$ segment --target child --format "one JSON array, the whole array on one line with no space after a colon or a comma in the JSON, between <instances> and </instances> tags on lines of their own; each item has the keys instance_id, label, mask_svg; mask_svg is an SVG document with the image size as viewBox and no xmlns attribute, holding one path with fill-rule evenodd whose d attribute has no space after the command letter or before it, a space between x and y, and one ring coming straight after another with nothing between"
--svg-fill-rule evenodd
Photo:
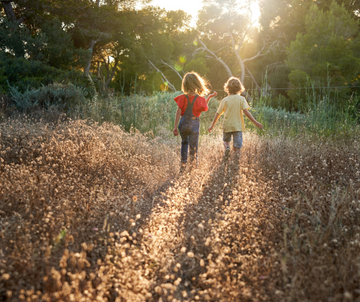
<instances>
[{"instance_id":1,"label":"child","mask_svg":"<svg viewBox=\"0 0 360 302\"><path fill-rule=\"evenodd\" d=\"M244 97L239 95L245 90L240 80L236 77L232 77L224 84L224 89L228 96L223 99L220 104L216 114L215 115L212 124L208 129L209 133L211 131L221 115L224 113L223 130L223 141L225 149L224 159L228 161L230 154L230 146L231 138L233 135L233 146L237 159L239 159L242 145L242 133L245 128L243 113L260 129L263 129L263 125L255 120L248 110L250 108Z\"/></svg>"},{"instance_id":2,"label":"child","mask_svg":"<svg viewBox=\"0 0 360 302\"><path fill-rule=\"evenodd\" d=\"M195 72L189 72L183 77L182 86L182 91L185 93L179 96L174 99L178 106L175 118L173 133L176 137L180 133L182 139L181 148L181 172L185 169L188 157L188 147L190 147L190 161L192 162L197 160L198 141L199 137L200 121L199 119L202 111L208 111L208 103L211 98L217 95L217 93L210 94L206 100L201 96L208 93L209 91L206 86L208 83Z\"/></svg>"}]
</instances>

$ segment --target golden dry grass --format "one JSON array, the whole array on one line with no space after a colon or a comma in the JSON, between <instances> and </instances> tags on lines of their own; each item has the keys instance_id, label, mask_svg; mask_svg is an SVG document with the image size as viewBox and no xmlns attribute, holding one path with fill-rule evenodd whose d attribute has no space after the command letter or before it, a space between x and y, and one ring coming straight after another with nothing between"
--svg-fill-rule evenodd
<instances>
[{"instance_id":1,"label":"golden dry grass","mask_svg":"<svg viewBox=\"0 0 360 302\"><path fill-rule=\"evenodd\" d=\"M200 167L179 175L179 142L165 136L152 139L134 131L127 133L115 125L91 123L79 120L50 124L25 120L10 120L0 125L0 300L19 301L360 301L360 150L359 143L353 140L336 144L305 137L296 139L259 137L254 134L246 134L240 164L222 162L223 149L220 137L206 136L201 139L201 158Z\"/></svg>"}]
</instances>

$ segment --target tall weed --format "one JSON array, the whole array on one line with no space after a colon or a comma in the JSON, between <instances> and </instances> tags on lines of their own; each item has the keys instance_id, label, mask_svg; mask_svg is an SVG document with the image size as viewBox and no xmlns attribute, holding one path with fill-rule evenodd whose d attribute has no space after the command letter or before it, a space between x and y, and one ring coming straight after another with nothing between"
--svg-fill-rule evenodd
<instances>
[{"instance_id":1,"label":"tall weed","mask_svg":"<svg viewBox=\"0 0 360 302\"><path fill-rule=\"evenodd\" d=\"M72 113L73 116L77 116L83 118L89 118L99 122L105 121L124 126L125 130L129 131L131 128L135 128L144 133L150 131L155 134L161 129L168 129L170 134L174 124L177 106L174 100L181 92L168 93L158 92L148 96L136 94L127 96L123 95L105 98L103 97L97 97L79 104ZM211 100L209 106L209 111L202 114L201 121L202 133L204 133L211 121L216 110L218 104L215 100Z\"/></svg>"}]
</instances>

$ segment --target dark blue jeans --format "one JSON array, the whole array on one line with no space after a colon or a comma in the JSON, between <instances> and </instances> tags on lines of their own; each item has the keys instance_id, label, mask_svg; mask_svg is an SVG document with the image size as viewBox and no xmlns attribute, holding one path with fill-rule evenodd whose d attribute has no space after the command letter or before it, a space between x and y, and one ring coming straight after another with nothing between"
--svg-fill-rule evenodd
<instances>
[{"instance_id":1,"label":"dark blue jeans","mask_svg":"<svg viewBox=\"0 0 360 302\"><path fill-rule=\"evenodd\" d=\"M190 148L189 156L191 162L196 161L197 159L198 143L199 135L200 123L199 119L191 120L193 119L181 119L178 128L182 139L181 148L181 162L186 163L188 158L188 148Z\"/></svg>"}]
</instances>

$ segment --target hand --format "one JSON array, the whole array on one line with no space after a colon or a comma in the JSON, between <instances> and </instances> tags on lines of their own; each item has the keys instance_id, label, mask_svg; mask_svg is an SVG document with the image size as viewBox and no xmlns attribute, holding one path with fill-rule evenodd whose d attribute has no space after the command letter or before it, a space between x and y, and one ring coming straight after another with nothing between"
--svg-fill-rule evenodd
<instances>
[{"instance_id":1,"label":"hand","mask_svg":"<svg viewBox=\"0 0 360 302\"><path fill-rule=\"evenodd\" d=\"M217 92L215 90L211 95L210 93L210 97L213 97L217 96Z\"/></svg>"},{"instance_id":2,"label":"hand","mask_svg":"<svg viewBox=\"0 0 360 302\"><path fill-rule=\"evenodd\" d=\"M174 136L178 136L179 135L178 130L177 128L174 128L173 131Z\"/></svg>"},{"instance_id":3,"label":"hand","mask_svg":"<svg viewBox=\"0 0 360 302\"><path fill-rule=\"evenodd\" d=\"M211 126L208 128L208 132L212 132L211 131L213 128L213 126Z\"/></svg>"},{"instance_id":4,"label":"hand","mask_svg":"<svg viewBox=\"0 0 360 302\"><path fill-rule=\"evenodd\" d=\"M256 128L257 127L262 130L263 129L263 125L261 123L257 122L256 124Z\"/></svg>"}]
</instances>

